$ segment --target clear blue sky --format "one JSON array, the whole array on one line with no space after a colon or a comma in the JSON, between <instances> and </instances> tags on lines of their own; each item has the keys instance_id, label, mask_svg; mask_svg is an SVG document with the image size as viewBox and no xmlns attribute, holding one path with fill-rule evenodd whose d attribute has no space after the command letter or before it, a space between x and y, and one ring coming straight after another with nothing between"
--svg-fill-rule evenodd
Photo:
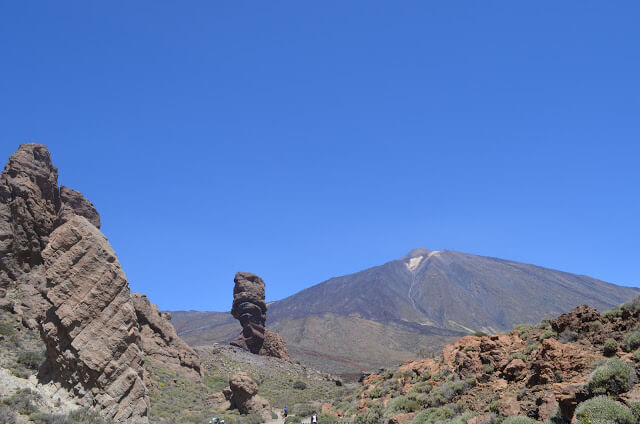
<instances>
[{"instance_id":1,"label":"clear blue sky","mask_svg":"<svg viewBox=\"0 0 640 424\"><path fill-rule=\"evenodd\" d=\"M253 271L266 279L268 299L276 300L317 282L401 257L412 248L449 249L528 262L628 285L640 285L640 24L640 4L636 1L429 1L366 1L38 2L1 2L0 7L0 155L3 162L23 141L47 144L60 171L60 182L85 193L102 214L103 230L116 250L134 290L144 292L163 309L229 310L234 275L237 270Z\"/></svg>"}]
</instances>

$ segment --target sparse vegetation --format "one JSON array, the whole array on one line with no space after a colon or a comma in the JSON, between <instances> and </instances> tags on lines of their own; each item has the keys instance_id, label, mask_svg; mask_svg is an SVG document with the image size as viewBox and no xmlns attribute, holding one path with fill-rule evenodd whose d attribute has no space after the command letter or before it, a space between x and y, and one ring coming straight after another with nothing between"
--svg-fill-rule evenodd
<instances>
[{"instance_id":1,"label":"sparse vegetation","mask_svg":"<svg viewBox=\"0 0 640 424\"><path fill-rule=\"evenodd\" d=\"M633 424L636 422L634 416L630 410L622 404L611 399L606 396L598 396L581 403L576 410L575 416L579 424L585 424L609 423L613 424Z\"/></svg>"},{"instance_id":2,"label":"sparse vegetation","mask_svg":"<svg viewBox=\"0 0 640 424\"><path fill-rule=\"evenodd\" d=\"M635 370L628 364L616 358L612 358L605 361L596 367L590 376L587 385L588 391L594 395L613 394L618 394L626 392L630 390L635 380Z\"/></svg>"},{"instance_id":3,"label":"sparse vegetation","mask_svg":"<svg viewBox=\"0 0 640 424\"><path fill-rule=\"evenodd\" d=\"M304 382L298 380L293 383L293 388L297 390L306 390L307 386Z\"/></svg>"},{"instance_id":4,"label":"sparse vegetation","mask_svg":"<svg viewBox=\"0 0 640 424\"><path fill-rule=\"evenodd\" d=\"M609 357L614 356L618 350L619 346L618 342L614 339L610 338L605 341L605 342L603 346L603 355Z\"/></svg>"},{"instance_id":5,"label":"sparse vegetation","mask_svg":"<svg viewBox=\"0 0 640 424\"><path fill-rule=\"evenodd\" d=\"M534 424L538 422L534 419L528 417L522 416L513 416L506 418L503 422L503 424Z\"/></svg>"},{"instance_id":6,"label":"sparse vegetation","mask_svg":"<svg viewBox=\"0 0 640 424\"><path fill-rule=\"evenodd\" d=\"M640 348L640 331L636 330L634 330L625 335L624 342L624 346L626 351L632 351L636 349Z\"/></svg>"}]
</instances>

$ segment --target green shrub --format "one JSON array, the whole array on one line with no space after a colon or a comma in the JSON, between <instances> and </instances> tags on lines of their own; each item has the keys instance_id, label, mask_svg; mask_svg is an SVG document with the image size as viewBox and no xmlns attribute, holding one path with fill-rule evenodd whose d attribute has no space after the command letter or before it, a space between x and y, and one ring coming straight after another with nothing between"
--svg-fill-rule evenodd
<instances>
[{"instance_id":1,"label":"green shrub","mask_svg":"<svg viewBox=\"0 0 640 424\"><path fill-rule=\"evenodd\" d=\"M632 351L638 348L640 348L640 332L638 331L632 331L625 335L624 341L626 350L628 351Z\"/></svg>"},{"instance_id":2,"label":"green shrub","mask_svg":"<svg viewBox=\"0 0 640 424\"><path fill-rule=\"evenodd\" d=\"M312 415L315 410L315 407L309 404L296 404L293 408L292 413L296 416L303 417L307 417Z\"/></svg>"},{"instance_id":3,"label":"green shrub","mask_svg":"<svg viewBox=\"0 0 640 424\"><path fill-rule=\"evenodd\" d=\"M602 317L610 321L614 318L617 317L621 317L623 313L622 309L619 308L615 308L608 311L605 311L602 315Z\"/></svg>"},{"instance_id":4,"label":"green shrub","mask_svg":"<svg viewBox=\"0 0 640 424\"><path fill-rule=\"evenodd\" d=\"M540 344L536 343L533 343L526 346L525 353L526 355L530 355L533 352L539 348Z\"/></svg>"},{"instance_id":5,"label":"green shrub","mask_svg":"<svg viewBox=\"0 0 640 424\"><path fill-rule=\"evenodd\" d=\"M631 411L623 405L605 396L598 396L581 403L576 410L575 417L580 424L598 424L602 423L621 424L635 424L635 419Z\"/></svg>"},{"instance_id":6,"label":"green shrub","mask_svg":"<svg viewBox=\"0 0 640 424\"><path fill-rule=\"evenodd\" d=\"M211 393L219 392L223 390L228 384L228 377L220 375L216 375L212 376L212 375L205 374L202 380L203 383Z\"/></svg>"},{"instance_id":7,"label":"green shrub","mask_svg":"<svg viewBox=\"0 0 640 424\"><path fill-rule=\"evenodd\" d=\"M37 412L38 410L34 403L38 403L41 398L40 394L27 388L28 389L19 389L11 396L2 399L1 403L10 409L24 415L28 415Z\"/></svg>"},{"instance_id":8,"label":"green shrub","mask_svg":"<svg viewBox=\"0 0 640 424\"><path fill-rule=\"evenodd\" d=\"M508 360L509 361L513 360L514 359L520 359L524 361L528 360L527 359L527 357L525 354L519 352L511 354Z\"/></svg>"},{"instance_id":9,"label":"green shrub","mask_svg":"<svg viewBox=\"0 0 640 424\"><path fill-rule=\"evenodd\" d=\"M618 350L619 346L618 342L614 339L610 338L605 341L605 342L603 346L603 355L609 357L614 356L615 354Z\"/></svg>"},{"instance_id":10,"label":"green shrub","mask_svg":"<svg viewBox=\"0 0 640 424\"><path fill-rule=\"evenodd\" d=\"M8 323L4 322L0 322L0 335L9 336L14 335L15 331L12 325Z\"/></svg>"},{"instance_id":11,"label":"green shrub","mask_svg":"<svg viewBox=\"0 0 640 424\"><path fill-rule=\"evenodd\" d=\"M387 413L408 413L417 411L419 409L419 405L417 401L410 398L406 396L400 396L395 398L390 401L387 407Z\"/></svg>"},{"instance_id":12,"label":"green shrub","mask_svg":"<svg viewBox=\"0 0 640 424\"><path fill-rule=\"evenodd\" d=\"M431 383L425 382L419 382L421 383L417 383L412 386L408 393L428 393L432 391L433 386Z\"/></svg>"},{"instance_id":13,"label":"green shrub","mask_svg":"<svg viewBox=\"0 0 640 424\"><path fill-rule=\"evenodd\" d=\"M467 353L468 352L473 351L476 349L472 346L465 346L463 350L463 352Z\"/></svg>"},{"instance_id":14,"label":"green shrub","mask_svg":"<svg viewBox=\"0 0 640 424\"><path fill-rule=\"evenodd\" d=\"M466 392L470 388L474 386L476 382L475 379L466 379L468 380L448 381L433 389L430 393L425 405L432 407L439 407L450 403L454 397L458 396Z\"/></svg>"},{"instance_id":15,"label":"green shrub","mask_svg":"<svg viewBox=\"0 0 640 424\"><path fill-rule=\"evenodd\" d=\"M594 395L611 394L619 394L629 391L633 385L635 378L635 370L628 364L616 358L612 358L605 361L600 365L591 373L587 386L588 390Z\"/></svg>"},{"instance_id":16,"label":"green shrub","mask_svg":"<svg viewBox=\"0 0 640 424\"><path fill-rule=\"evenodd\" d=\"M0 405L0 423L10 424L14 424L17 422L15 413L7 407L5 406Z\"/></svg>"},{"instance_id":17,"label":"green shrub","mask_svg":"<svg viewBox=\"0 0 640 424\"><path fill-rule=\"evenodd\" d=\"M27 368L31 370L37 370L44 361L45 359L44 352L38 351L23 351L18 354L16 361L20 364L24 365Z\"/></svg>"},{"instance_id":18,"label":"green shrub","mask_svg":"<svg viewBox=\"0 0 640 424\"><path fill-rule=\"evenodd\" d=\"M537 329L541 329L545 330L547 329L551 329L551 319L549 318L545 318L541 320L536 326Z\"/></svg>"},{"instance_id":19,"label":"green shrub","mask_svg":"<svg viewBox=\"0 0 640 424\"><path fill-rule=\"evenodd\" d=\"M372 398L378 398L382 397L385 393L385 391L382 387L378 386L369 391L369 397Z\"/></svg>"},{"instance_id":20,"label":"green shrub","mask_svg":"<svg viewBox=\"0 0 640 424\"><path fill-rule=\"evenodd\" d=\"M305 383L299 380L298 380L294 382L293 387L294 389L299 390L306 390L307 386Z\"/></svg>"},{"instance_id":21,"label":"green shrub","mask_svg":"<svg viewBox=\"0 0 640 424\"><path fill-rule=\"evenodd\" d=\"M296 416L289 416L285 419L284 424L293 423L298 423L302 422L302 417Z\"/></svg>"},{"instance_id":22,"label":"green shrub","mask_svg":"<svg viewBox=\"0 0 640 424\"><path fill-rule=\"evenodd\" d=\"M534 424L538 422L534 419L524 416L513 416L505 419L502 424Z\"/></svg>"},{"instance_id":23,"label":"green shrub","mask_svg":"<svg viewBox=\"0 0 640 424\"><path fill-rule=\"evenodd\" d=\"M491 374L495 372L495 369L493 365L491 364L483 364L482 367L483 372L486 374Z\"/></svg>"},{"instance_id":24,"label":"green shrub","mask_svg":"<svg viewBox=\"0 0 640 424\"><path fill-rule=\"evenodd\" d=\"M548 328L541 334L540 333L539 340L541 341L549 338L553 338L557 337L557 335L552 329Z\"/></svg>"},{"instance_id":25,"label":"green shrub","mask_svg":"<svg viewBox=\"0 0 640 424\"><path fill-rule=\"evenodd\" d=\"M519 325L514 326L512 331L517 331L521 337L525 337L531 330L533 326L526 324L519 324Z\"/></svg>"},{"instance_id":26,"label":"green shrub","mask_svg":"<svg viewBox=\"0 0 640 424\"><path fill-rule=\"evenodd\" d=\"M413 424L430 424L441 423L454 417L456 414L454 410L448 407L443 407L441 408L430 408L416 415L413 421Z\"/></svg>"},{"instance_id":27,"label":"green shrub","mask_svg":"<svg viewBox=\"0 0 640 424\"><path fill-rule=\"evenodd\" d=\"M561 343L574 342L578 340L580 336L579 335L579 334L573 331L569 330L566 330L559 335L559 340Z\"/></svg>"},{"instance_id":28,"label":"green shrub","mask_svg":"<svg viewBox=\"0 0 640 424\"><path fill-rule=\"evenodd\" d=\"M640 402L630 402L629 401L628 406L630 409L636 420L636 421L640 420Z\"/></svg>"},{"instance_id":29,"label":"green shrub","mask_svg":"<svg viewBox=\"0 0 640 424\"><path fill-rule=\"evenodd\" d=\"M370 406L365 414L355 416L354 424L364 424L377 423L381 421L382 417L382 410L380 404L375 404Z\"/></svg>"},{"instance_id":30,"label":"green shrub","mask_svg":"<svg viewBox=\"0 0 640 424\"><path fill-rule=\"evenodd\" d=\"M640 348L638 349L636 349L633 354L634 358L634 359L636 362L640 362Z\"/></svg>"},{"instance_id":31,"label":"green shrub","mask_svg":"<svg viewBox=\"0 0 640 424\"><path fill-rule=\"evenodd\" d=\"M598 320L598 321L591 322L589 325L589 330L592 332L597 332L602 330L603 329L603 325L601 321Z\"/></svg>"}]
</instances>

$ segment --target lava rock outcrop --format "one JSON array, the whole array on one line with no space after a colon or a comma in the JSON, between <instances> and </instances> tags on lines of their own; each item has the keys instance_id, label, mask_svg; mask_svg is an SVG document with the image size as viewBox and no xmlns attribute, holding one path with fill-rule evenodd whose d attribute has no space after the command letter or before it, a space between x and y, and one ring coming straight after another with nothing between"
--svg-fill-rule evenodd
<instances>
[{"instance_id":1,"label":"lava rock outcrop","mask_svg":"<svg viewBox=\"0 0 640 424\"><path fill-rule=\"evenodd\" d=\"M177 336L176 330L170 322L171 314L161 313L156 305L150 302L146 295L134 292L131 296L140 328L141 347L145 354L145 358L170 369L176 373L192 379L198 380L201 376L201 368L200 359L193 349Z\"/></svg>"},{"instance_id":2,"label":"lava rock outcrop","mask_svg":"<svg viewBox=\"0 0 640 424\"><path fill-rule=\"evenodd\" d=\"M251 353L280 358L286 360L290 360L285 342L280 335L265 329L267 309L265 301L265 283L260 277L254 274L245 272L237 272L234 279L234 299L231 313L233 317L239 320L242 327L242 333L232 341L231 345L250 351Z\"/></svg>"},{"instance_id":3,"label":"lava rock outcrop","mask_svg":"<svg viewBox=\"0 0 640 424\"><path fill-rule=\"evenodd\" d=\"M265 301L265 283L260 277L251 273L239 272L235 274L234 283L234 299L231 313L233 317L240 321L242 328L242 333L235 339L230 344L249 351L255 354L259 354L264 342L265 336L265 327L267 307Z\"/></svg>"}]
</instances>

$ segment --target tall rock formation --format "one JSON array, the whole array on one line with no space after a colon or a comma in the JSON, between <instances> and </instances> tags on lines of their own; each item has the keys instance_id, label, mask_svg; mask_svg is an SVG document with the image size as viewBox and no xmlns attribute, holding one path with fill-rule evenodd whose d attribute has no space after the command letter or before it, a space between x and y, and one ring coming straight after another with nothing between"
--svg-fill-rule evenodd
<instances>
[{"instance_id":1,"label":"tall rock formation","mask_svg":"<svg viewBox=\"0 0 640 424\"><path fill-rule=\"evenodd\" d=\"M139 300L137 309L131 295L127 279L113 250L100 230L100 217L94 206L79 192L57 185L57 169L52 163L46 146L35 144L23 144L10 158L0 177L0 307L21 315L24 323L39 330L47 347L47 363L38 377L54 382L76 396L80 403L119 423L148 424L149 400L143 379L143 363L146 354L155 358L164 356L164 363L181 367L199 376L199 360L191 350L186 350L169 322L159 318L159 312Z\"/></svg>"},{"instance_id":2,"label":"tall rock formation","mask_svg":"<svg viewBox=\"0 0 640 424\"><path fill-rule=\"evenodd\" d=\"M284 340L276 333L265 329L267 306L265 302L265 283L260 277L254 274L245 272L237 272L234 279L234 299L231 313L233 317L240 321L242 332L237 338L232 341L231 345L247 350L255 354L277 357L286 360L290 360Z\"/></svg>"},{"instance_id":3,"label":"tall rock formation","mask_svg":"<svg viewBox=\"0 0 640 424\"><path fill-rule=\"evenodd\" d=\"M258 354L264 342L265 327L267 307L265 301L265 283L260 277L251 273L239 272L235 274L234 283L234 299L231 313L233 317L240 321L242 328L242 332L231 344L249 351L254 354Z\"/></svg>"}]
</instances>

